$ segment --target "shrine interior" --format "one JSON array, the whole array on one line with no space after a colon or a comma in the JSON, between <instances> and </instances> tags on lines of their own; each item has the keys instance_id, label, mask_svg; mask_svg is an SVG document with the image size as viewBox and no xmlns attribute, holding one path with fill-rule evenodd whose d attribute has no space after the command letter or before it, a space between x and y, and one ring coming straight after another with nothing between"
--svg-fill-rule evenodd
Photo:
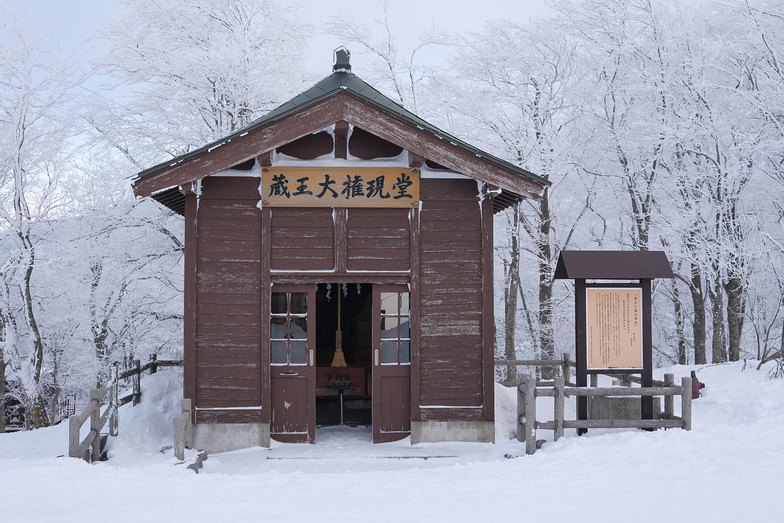
<instances>
[{"instance_id":1,"label":"shrine interior","mask_svg":"<svg viewBox=\"0 0 784 523\"><path fill-rule=\"evenodd\" d=\"M352 283L322 283L317 286L316 309L316 426L337 425L341 423L340 394L343 393L343 424L351 426L372 424L372 285ZM338 338L342 340L342 352L347 367L332 367ZM336 335L340 322L340 335Z\"/></svg>"}]
</instances>

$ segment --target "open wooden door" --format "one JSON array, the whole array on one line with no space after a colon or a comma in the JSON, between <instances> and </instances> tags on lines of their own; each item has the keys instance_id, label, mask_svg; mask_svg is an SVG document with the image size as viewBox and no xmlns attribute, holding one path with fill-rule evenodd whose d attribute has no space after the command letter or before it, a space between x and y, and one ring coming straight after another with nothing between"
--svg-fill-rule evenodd
<instances>
[{"instance_id":1,"label":"open wooden door","mask_svg":"<svg viewBox=\"0 0 784 523\"><path fill-rule=\"evenodd\" d=\"M270 329L271 400L272 406L271 436L278 441L287 442L314 442L315 436L315 285L281 285L273 287L271 296Z\"/></svg>"},{"instance_id":2,"label":"open wooden door","mask_svg":"<svg viewBox=\"0 0 784 523\"><path fill-rule=\"evenodd\" d=\"M373 442L378 443L398 440L410 435L411 374L410 369L411 342L410 327L410 295L406 286L382 285L373 285L373 362L372 385L373 420Z\"/></svg>"}]
</instances>

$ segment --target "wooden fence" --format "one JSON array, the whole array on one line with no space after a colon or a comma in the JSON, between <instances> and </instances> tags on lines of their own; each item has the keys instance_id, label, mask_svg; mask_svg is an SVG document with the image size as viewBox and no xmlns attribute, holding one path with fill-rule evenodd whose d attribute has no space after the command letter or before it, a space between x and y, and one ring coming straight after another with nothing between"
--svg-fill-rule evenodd
<instances>
[{"instance_id":1,"label":"wooden fence","mask_svg":"<svg viewBox=\"0 0 784 523\"><path fill-rule=\"evenodd\" d=\"M118 424L117 409L121 406L132 401L134 406L141 401L141 374L149 370L151 375L155 373L159 367L170 366L182 366L183 360L157 360L157 355L152 354L149 362L142 366L139 359L134 360L131 368L120 374L115 366L111 370L110 379L106 385L100 389L93 389L90 394L90 402L81 414L69 416L69 457L77 457L89 462L99 460L102 449L100 433L108 419L109 423L109 435L118 436ZM119 380L132 378L132 392L122 398L118 398ZM90 430L86 437L80 442L81 427L90 418ZM101 415L101 404L106 400L106 410Z\"/></svg>"},{"instance_id":2,"label":"wooden fence","mask_svg":"<svg viewBox=\"0 0 784 523\"><path fill-rule=\"evenodd\" d=\"M100 460L101 451L101 440L100 433L108 419L110 429L109 434L115 437L118 433L118 421L117 417L118 399L118 374L117 367L112 367L110 380L103 388L91 390L90 401L88 405L80 415L75 414L69 417L69 457L81 458L88 462ZM80 442L81 426L90 418L90 430L86 437ZM108 404L103 414L101 414L101 404L108 393Z\"/></svg>"},{"instance_id":3,"label":"wooden fence","mask_svg":"<svg viewBox=\"0 0 784 523\"><path fill-rule=\"evenodd\" d=\"M692 398L691 377L683 377L681 386L674 386L674 375L666 374L664 382L667 386L629 388L567 387L563 377L555 378L553 387L538 387L535 379L526 375L519 376L518 394L517 439L526 442L526 454L533 454L536 450L536 429L554 430L554 441L563 436L565 428L635 428L646 429L669 428L680 428L691 431L691 406ZM570 396L612 397L617 396L665 396L663 419L644 419L564 420L564 398ZM536 422L536 397L554 397L554 422ZM675 395L681 395L681 417L674 416L673 409Z\"/></svg>"}]
</instances>

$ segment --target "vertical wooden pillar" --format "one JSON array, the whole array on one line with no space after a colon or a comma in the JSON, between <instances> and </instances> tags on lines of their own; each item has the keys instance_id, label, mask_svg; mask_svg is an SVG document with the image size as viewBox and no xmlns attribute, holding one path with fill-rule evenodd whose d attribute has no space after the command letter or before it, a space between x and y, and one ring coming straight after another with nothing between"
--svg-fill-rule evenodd
<instances>
[{"instance_id":1,"label":"vertical wooden pillar","mask_svg":"<svg viewBox=\"0 0 784 523\"><path fill-rule=\"evenodd\" d=\"M347 232L348 208L336 208L333 210L334 228L334 259L335 271L339 274L345 274L347 271Z\"/></svg>"},{"instance_id":2,"label":"vertical wooden pillar","mask_svg":"<svg viewBox=\"0 0 784 523\"><path fill-rule=\"evenodd\" d=\"M185 242L184 277L183 358L183 381L184 387L183 394L184 398L191 399L191 405L195 407L196 403L196 385L197 297L198 215L198 208L195 181L180 188L185 197L185 225L184 230ZM191 412L192 420L195 413Z\"/></svg>"},{"instance_id":3,"label":"vertical wooden pillar","mask_svg":"<svg viewBox=\"0 0 784 523\"><path fill-rule=\"evenodd\" d=\"M652 312L651 279L641 279L640 281L642 288L642 319L643 323L642 336L643 361L642 382L642 387L653 387L653 379L652 332ZM641 398L641 419L653 419L653 396L645 396Z\"/></svg>"},{"instance_id":4,"label":"vertical wooden pillar","mask_svg":"<svg viewBox=\"0 0 784 523\"><path fill-rule=\"evenodd\" d=\"M420 253L419 249L420 241L420 212L418 208L409 210L410 242L410 272L411 276L410 291L410 301L411 305L410 318L411 328L410 332L411 338L410 356L411 360L411 421L421 421L420 404L421 404L420 389L420 312L421 308L420 297L420 272L419 267Z\"/></svg>"},{"instance_id":5,"label":"vertical wooden pillar","mask_svg":"<svg viewBox=\"0 0 784 523\"><path fill-rule=\"evenodd\" d=\"M271 300L271 276L270 272L271 262L271 230L272 210L264 207L261 214L261 236L260 291L260 318L261 322L260 331L260 374L261 382L260 386L261 396L261 423L271 423L272 406L271 399L270 356L270 322Z\"/></svg>"},{"instance_id":6,"label":"vertical wooden pillar","mask_svg":"<svg viewBox=\"0 0 784 523\"><path fill-rule=\"evenodd\" d=\"M493 200L487 193L487 186L485 186L485 196L481 204L481 237L482 261L481 265L482 291L482 312L481 319L483 371L483 421L494 421L494 354L495 350L494 337L494 303L493 294L494 290L493 269L494 264L493 251Z\"/></svg>"},{"instance_id":7,"label":"vertical wooden pillar","mask_svg":"<svg viewBox=\"0 0 784 523\"><path fill-rule=\"evenodd\" d=\"M576 372L576 384L579 388L588 386L587 373L587 339L586 335L587 321L586 286L586 279L575 279L575 331L576 363L577 367ZM587 396L577 396L577 420L587 420ZM577 434L582 435L588 431L584 428L577 428Z\"/></svg>"}]
</instances>

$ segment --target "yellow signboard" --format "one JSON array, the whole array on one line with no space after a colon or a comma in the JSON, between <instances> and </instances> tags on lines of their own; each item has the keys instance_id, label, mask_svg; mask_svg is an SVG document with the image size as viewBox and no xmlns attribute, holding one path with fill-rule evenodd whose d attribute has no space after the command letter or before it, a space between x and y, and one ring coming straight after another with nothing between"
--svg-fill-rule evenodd
<instances>
[{"instance_id":1,"label":"yellow signboard","mask_svg":"<svg viewBox=\"0 0 784 523\"><path fill-rule=\"evenodd\" d=\"M587 289L587 369L603 369L612 368L633 369L642 368L642 288L592 288Z\"/></svg>"},{"instance_id":2,"label":"yellow signboard","mask_svg":"<svg viewBox=\"0 0 784 523\"><path fill-rule=\"evenodd\" d=\"M410 207L419 205L420 181L419 171L406 168L337 167L271 167L263 171L261 191L263 207Z\"/></svg>"}]
</instances>

